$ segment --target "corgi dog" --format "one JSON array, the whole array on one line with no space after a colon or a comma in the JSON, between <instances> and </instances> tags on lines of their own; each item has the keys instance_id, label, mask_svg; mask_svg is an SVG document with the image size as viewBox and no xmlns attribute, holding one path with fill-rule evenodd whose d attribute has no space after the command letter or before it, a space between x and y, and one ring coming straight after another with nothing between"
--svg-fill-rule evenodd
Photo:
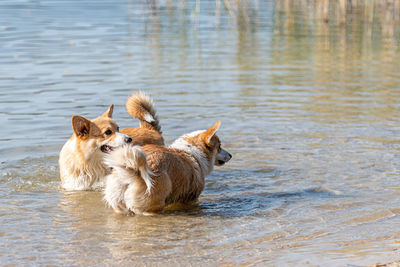
<instances>
[{"instance_id":1,"label":"corgi dog","mask_svg":"<svg viewBox=\"0 0 400 267\"><path fill-rule=\"evenodd\" d=\"M161 128L158 121L152 100L148 96L140 92L130 96L126 103L127 112L140 121L140 128L127 128L120 131L116 122L112 119L113 105L110 105L106 112L100 117L90 120L76 115L72 117L72 124L73 134L62 148L59 157L60 178L62 183L62 188L66 190L92 190L101 189L104 185L104 179L111 171L109 167L103 163L104 155L125 144L132 144L136 145L151 144L164 145L164 140L161 134Z\"/></svg>"},{"instance_id":2,"label":"corgi dog","mask_svg":"<svg viewBox=\"0 0 400 267\"><path fill-rule=\"evenodd\" d=\"M148 144L141 147L129 145L121 146L105 156L105 163L114 170L107 177L104 192L104 198L108 205L112 207L115 212L126 214L133 213L137 214L150 215L160 212L166 205L176 203L187 203L197 200L204 188L206 176L210 174L213 169L214 165L222 165L229 161L232 157L230 153L221 148L221 143L216 133L220 126L220 120L211 127L204 131L197 131L181 136L169 147L161 145Z\"/></svg>"}]
</instances>

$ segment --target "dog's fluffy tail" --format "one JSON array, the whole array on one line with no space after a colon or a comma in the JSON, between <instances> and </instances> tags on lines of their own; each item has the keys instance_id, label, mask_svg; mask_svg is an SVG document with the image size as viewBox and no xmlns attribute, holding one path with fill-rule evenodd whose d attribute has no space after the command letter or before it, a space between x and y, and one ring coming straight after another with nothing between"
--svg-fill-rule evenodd
<instances>
[{"instance_id":1,"label":"dog's fluffy tail","mask_svg":"<svg viewBox=\"0 0 400 267\"><path fill-rule=\"evenodd\" d=\"M119 168L125 170L130 169L138 173L138 175L142 178L145 183L147 188L146 193L150 193L153 186L153 179L151 178L152 172L148 167L146 160L146 155L139 146L123 146L118 148L106 155L104 160L105 164L112 168L118 169Z\"/></svg>"},{"instance_id":2,"label":"dog's fluffy tail","mask_svg":"<svg viewBox=\"0 0 400 267\"><path fill-rule=\"evenodd\" d=\"M161 127L158 119L156 115L156 111L152 99L147 95L143 92L138 92L131 95L127 100L126 105L126 109L129 114L134 117L140 120L140 127L149 129L157 131L161 134Z\"/></svg>"}]
</instances>

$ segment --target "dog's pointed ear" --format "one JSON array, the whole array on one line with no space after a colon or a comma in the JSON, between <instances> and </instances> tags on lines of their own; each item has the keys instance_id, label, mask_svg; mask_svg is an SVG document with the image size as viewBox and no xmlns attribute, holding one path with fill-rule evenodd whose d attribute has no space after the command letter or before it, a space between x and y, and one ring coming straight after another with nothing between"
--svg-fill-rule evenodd
<instances>
[{"instance_id":1,"label":"dog's pointed ear","mask_svg":"<svg viewBox=\"0 0 400 267\"><path fill-rule=\"evenodd\" d=\"M79 137L83 137L88 135L90 130L90 120L87 119L81 116L73 116L72 119L72 127L75 134Z\"/></svg>"},{"instance_id":2,"label":"dog's pointed ear","mask_svg":"<svg viewBox=\"0 0 400 267\"><path fill-rule=\"evenodd\" d=\"M103 117L105 117L112 118L113 108L114 110L114 106L112 103L107 110L102 116Z\"/></svg>"},{"instance_id":3,"label":"dog's pointed ear","mask_svg":"<svg viewBox=\"0 0 400 267\"><path fill-rule=\"evenodd\" d=\"M216 123L204 132L202 133L202 137L206 145L210 145L211 140L212 138L220 127L221 123L221 121L217 121Z\"/></svg>"}]
</instances>

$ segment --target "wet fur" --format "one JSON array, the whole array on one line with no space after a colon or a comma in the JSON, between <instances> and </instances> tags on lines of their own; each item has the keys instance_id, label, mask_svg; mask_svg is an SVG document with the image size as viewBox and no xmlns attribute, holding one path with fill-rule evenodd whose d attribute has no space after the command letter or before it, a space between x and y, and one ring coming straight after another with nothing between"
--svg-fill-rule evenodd
<instances>
[{"instance_id":1,"label":"wet fur","mask_svg":"<svg viewBox=\"0 0 400 267\"><path fill-rule=\"evenodd\" d=\"M153 103L149 97L143 93L136 93L129 97L126 104L128 113L141 121L141 128L128 128L124 129L119 132L118 126L112 118L113 106L112 104L103 115L93 120L89 120L80 116L73 116L71 121L74 133L64 145L59 155L60 178L62 182L62 188L69 190L94 190L104 188L104 179L110 172L110 168L105 165L103 161L105 153L100 150L102 145L109 145L112 147L117 147L125 144L126 137L131 136L133 145L154 144L165 144L161 132L161 128L154 109ZM106 130L111 130L113 134L109 135L104 134Z\"/></svg>"},{"instance_id":2,"label":"wet fur","mask_svg":"<svg viewBox=\"0 0 400 267\"><path fill-rule=\"evenodd\" d=\"M174 203L187 203L197 200L204 188L205 178L212 170L218 157L225 162L230 161L231 155L220 147L220 141L216 134L221 122L218 122L206 131L197 131L183 136L178 139L169 147L151 144L140 147L136 146L124 146L117 149L106 156L105 161L107 165L113 168L113 172L107 176L104 197L109 206L119 213L131 213L149 215L162 211L166 205Z\"/></svg>"}]
</instances>

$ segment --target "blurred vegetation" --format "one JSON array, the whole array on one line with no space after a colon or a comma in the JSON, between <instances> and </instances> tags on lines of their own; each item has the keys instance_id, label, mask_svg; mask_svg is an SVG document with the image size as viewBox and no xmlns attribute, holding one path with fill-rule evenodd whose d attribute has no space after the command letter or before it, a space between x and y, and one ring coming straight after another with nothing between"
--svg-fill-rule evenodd
<instances>
[{"instance_id":1,"label":"blurred vegetation","mask_svg":"<svg viewBox=\"0 0 400 267\"><path fill-rule=\"evenodd\" d=\"M388 24L398 23L400 16L400 0L275 0L274 3L277 12L284 12L288 14L293 13L300 13L307 14L310 19L322 20L327 23L331 22L339 24L343 24L355 15L361 15L367 21L371 22L376 19ZM195 0L191 1L181 0L177 1L171 0L146 0L146 3L149 8L156 12L158 9L167 7L171 9L178 8L191 8L192 14L198 14L200 11L200 6L204 3L215 6L215 16L220 16L223 12L227 12L232 18L238 21L250 23L252 19L257 15L257 10L265 4L265 1L255 0ZM190 4L195 4L192 8Z\"/></svg>"},{"instance_id":2,"label":"blurred vegetation","mask_svg":"<svg viewBox=\"0 0 400 267\"><path fill-rule=\"evenodd\" d=\"M182 68L192 64L187 54L181 53L187 46L195 44L197 48L196 63L201 64L204 57L202 50L205 41L196 35L198 27L217 43L215 49L234 54L235 60L231 66L239 71L236 77L238 83L243 85L243 96L257 93L256 85L266 85L274 87L278 96L280 86L297 88L306 87L311 94L307 101L303 99L304 113L323 114L323 120L363 116L369 116L372 107L359 100L366 95L371 95L375 108L374 113L377 117L392 119L394 111L400 112L395 103L399 84L398 65L400 61L400 0L278 0L272 1L250 0L194 0L166 1L148 0L146 4L151 18L148 23L152 26L152 40L155 62L161 62L162 50L159 46L162 34L176 32L180 39L177 43L181 48L176 55L182 62ZM213 66L220 65L217 54L212 58L207 58L207 64ZM225 32L228 28L231 34L220 39L217 32ZM243 106L254 106L261 103L251 103L245 100ZM168 13L169 20L159 13ZM172 40L164 45L171 45Z\"/></svg>"}]
</instances>

